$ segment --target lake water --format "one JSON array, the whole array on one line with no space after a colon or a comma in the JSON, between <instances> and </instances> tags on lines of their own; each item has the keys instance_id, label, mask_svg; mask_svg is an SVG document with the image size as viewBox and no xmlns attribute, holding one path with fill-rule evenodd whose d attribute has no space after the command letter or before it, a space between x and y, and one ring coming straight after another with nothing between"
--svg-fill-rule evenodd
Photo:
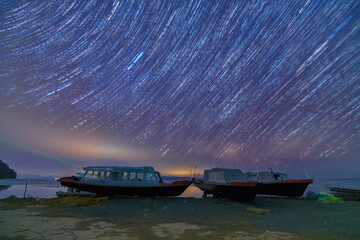
<instances>
[{"instance_id":1,"label":"lake water","mask_svg":"<svg viewBox=\"0 0 360 240\"><path fill-rule=\"evenodd\" d=\"M67 188L62 186L54 180L32 179L0 179L0 199L6 198L12 195L19 197L23 197L24 195L26 183L27 183L26 197L43 198L51 198L56 197L56 191L66 191Z\"/></svg>"},{"instance_id":2,"label":"lake water","mask_svg":"<svg viewBox=\"0 0 360 240\"><path fill-rule=\"evenodd\" d=\"M26 197L43 198L51 198L56 197L56 191L65 191L68 189L60 185L60 183L50 179L0 179L0 199L6 198L12 195L14 195L20 198L24 196L25 188L26 183L28 183L26 193ZM333 185L357 189L360 189L360 178L358 179L320 179L314 180L313 184L309 185L306 191L324 192L328 192L328 186ZM180 197L190 197L201 198L202 192L196 186L191 185Z\"/></svg>"}]
</instances>

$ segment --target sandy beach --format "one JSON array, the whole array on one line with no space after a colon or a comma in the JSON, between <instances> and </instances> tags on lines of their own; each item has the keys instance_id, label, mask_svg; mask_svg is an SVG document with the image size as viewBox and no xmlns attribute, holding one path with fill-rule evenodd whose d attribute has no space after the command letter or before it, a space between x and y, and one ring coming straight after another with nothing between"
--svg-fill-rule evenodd
<instances>
[{"instance_id":1,"label":"sandy beach","mask_svg":"<svg viewBox=\"0 0 360 240\"><path fill-rule=\"evenodd\" d=\"M360 202L330 203L319 202L315 200L267 198L257 198L253 203L243 203L211 198L200 199L193 198L115 198L106 200L102 199L57 199L35 199L31 198L23 199L9 198L0 200L0 239L356 239L360 237L360 233L358 217L360 212Z\"/></svg>"}]
</instances>

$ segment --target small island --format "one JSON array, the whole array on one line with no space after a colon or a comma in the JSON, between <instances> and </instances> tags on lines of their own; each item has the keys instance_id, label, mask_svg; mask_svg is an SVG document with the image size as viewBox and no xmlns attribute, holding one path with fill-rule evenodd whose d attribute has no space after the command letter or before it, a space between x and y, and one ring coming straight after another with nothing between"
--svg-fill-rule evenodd
<instances>
[{"instance_id":1,"label":"small island","mask_svg":"<svg viewBox=\"0 0 360 240\"><path fill-rule=\"evenodd\" d=\"M13 169L9 168L9 166L7 164L0 160L0 179L12 179L16 178L17 174Z\"/></svg>"}]
</instances>

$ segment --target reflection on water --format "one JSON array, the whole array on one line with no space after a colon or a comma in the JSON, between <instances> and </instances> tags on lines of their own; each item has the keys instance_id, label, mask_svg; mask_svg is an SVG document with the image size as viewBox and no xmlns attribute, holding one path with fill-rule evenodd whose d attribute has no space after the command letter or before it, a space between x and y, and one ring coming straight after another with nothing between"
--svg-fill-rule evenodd
<instances>
[{"instance_id":1,"label":"reflection on water","mask_svg":"<svg viewBox=\"0 0 360 240\"><path fill-rule=\"evenodd\" d=\"M45 198L51 198L56 197L56 191L66 190L66 188L61 186L60 183L53 180L44 180L28 179L30 180L22 179L0 179L0 199L6 198L12 195L21 198L24 196L26 183L28 183L26 191L26 197Z\"/></svg>"}]
</instances>

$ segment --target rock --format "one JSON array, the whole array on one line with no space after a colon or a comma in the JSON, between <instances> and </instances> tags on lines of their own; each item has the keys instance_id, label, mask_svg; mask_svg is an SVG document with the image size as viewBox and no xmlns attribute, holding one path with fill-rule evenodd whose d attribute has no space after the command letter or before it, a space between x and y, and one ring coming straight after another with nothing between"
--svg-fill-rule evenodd
<instances>
[{"instance_id":1,"label":"rock","mask_svg":"<svg viewBox=\"0 0 360 240\"><path fill-rule=\"evenodd\" d=\"M13 169L9 168L9 166L5 163L0 160L0 179L12 179L16 178L17 174L16 173Z\"/></svg>"}]
</instances>

